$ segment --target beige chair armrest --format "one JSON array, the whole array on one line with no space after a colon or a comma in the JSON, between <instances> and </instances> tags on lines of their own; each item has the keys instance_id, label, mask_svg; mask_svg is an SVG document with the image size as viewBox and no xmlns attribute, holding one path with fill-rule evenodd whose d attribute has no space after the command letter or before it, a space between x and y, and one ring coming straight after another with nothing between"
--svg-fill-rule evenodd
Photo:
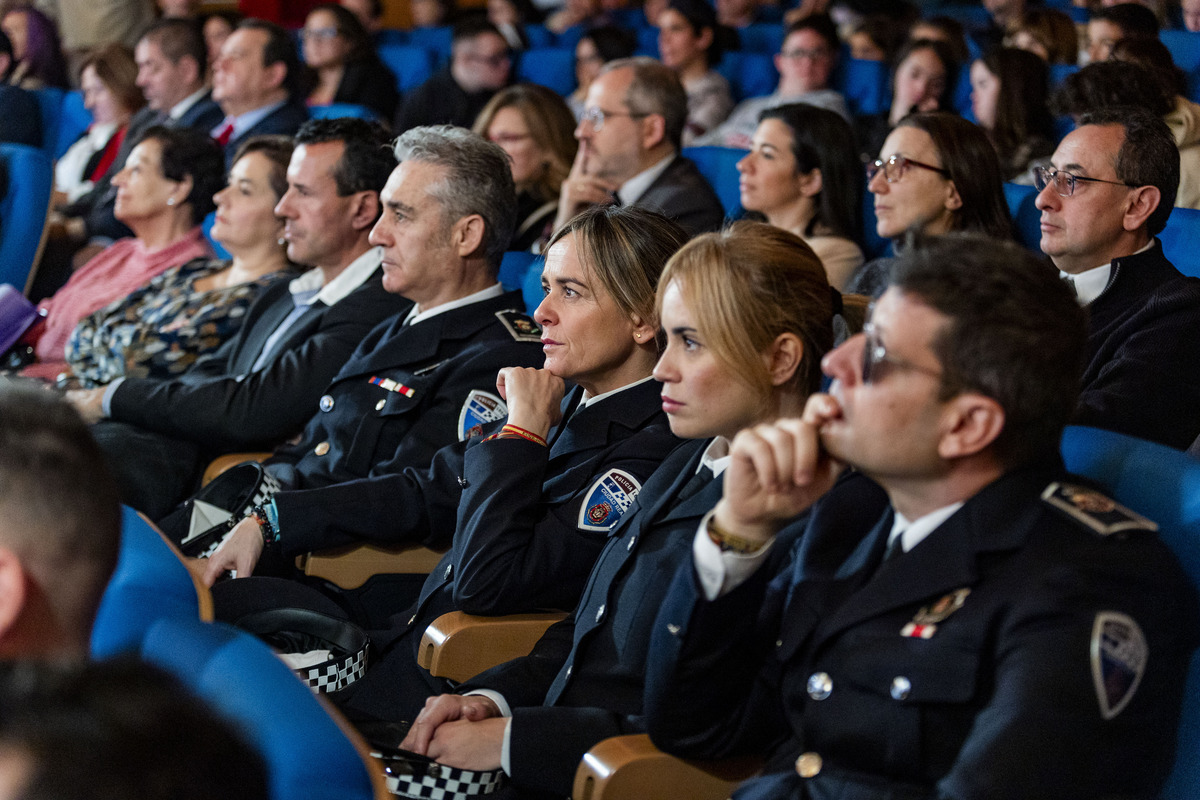
<instances>
[{"instance_id":1,"label":"beige chair armrest","mask_svg":"<svg viewBox=\"0 0 1200 800\"><path fill-rule=\"evenodd\" d=\"M761 766L761 759L745 758L703 762L680 759L669 755L656 748L645 734L611 737L594 746L583 758L576 772L572 795L573 800L674 800L681 797L691 800L725 800L738 784L757 773Z\"/></svg>"},{"instance_id":2,"label":"beige chair armrest","mask_svg":"<svg viewBox=\"0 0 1200 800\"><path fill-rule=\"evenodd\" d=\"M429 574L445 552L414 545L389 547L366 544L330 549L300 556L297 560L297 565L306 575L324 579L346 590L356 589L364 584L370 577L380 574Z\"/></svg>"},{"instance_id":3,"label":"beige chair armrest","mask_svg":"<svg viewBox=\"0 0 1200 800\"><path fill-rule=\"evenodd\" d=\"M205 485L227 470L239 464L249 461L261 462L271 456L272 452L245 452L243 453L231 453L220 456L210 462L202 476L202 485Z\"/></svg>"},{"instance_id":4,"label":"beige chair armrest","mask_svg":"<svg viewBox=\"0 0 1200 800\"><path fill-rule=\"evenodd\" d=\"M546 629L567 616L564 612L550 612L488 617L453 612L440 616L425 630L421 643L417 662L434 676L462 682L494 666L528 654Z\"/></svg>"}]
</instances>

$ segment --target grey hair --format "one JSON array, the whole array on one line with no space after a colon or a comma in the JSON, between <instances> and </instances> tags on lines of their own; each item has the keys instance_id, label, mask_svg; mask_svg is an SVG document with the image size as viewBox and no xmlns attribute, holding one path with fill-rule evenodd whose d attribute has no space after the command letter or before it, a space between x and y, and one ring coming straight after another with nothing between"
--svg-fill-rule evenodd
<instances>
[{"instance_id":1,"label":"grey hair","mask_svg":"<svg viewBox=\"0 0 1200 800\"><path fill-rule=\"evenodd\" d=\"M677 152L681 148L688 110L687 95L676 73L656 59L645 56L635 56L608 62L601 68L600 75L626 68L633 70L632 79L624 100L630 113L641 115L657 114L664 118L664 136Z\"/></svg>"},{"instance_id":2,"label":"grey hair","mask_svg":"<svg viewBox=\"0 0 1200 800\"><path fill-rule=\"evenodd\" d=\"M429 192L441 205L446 227L464 217L478 214L485 222L483 245L488 265L496 272L516 225L516 193L507 156L501 148L466 129L448 125L414 127L396 139L393 148L397 161L413 160L446 169L445 177L430 187Z\"/></svg>"}]
</instances>

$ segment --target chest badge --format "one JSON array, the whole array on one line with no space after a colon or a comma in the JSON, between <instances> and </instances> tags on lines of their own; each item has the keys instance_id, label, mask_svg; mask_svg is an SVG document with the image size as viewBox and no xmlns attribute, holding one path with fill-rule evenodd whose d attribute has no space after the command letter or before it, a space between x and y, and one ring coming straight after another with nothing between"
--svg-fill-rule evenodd
<instances>
[{"instance_id":1,"label":"chest badge","mask_svg":"<svg viewBox=\"0 0 1200 800\"><path fill-rule=\"evenodd\" d=\"M415 390L392 379L382 378L378 376L372 376L368 381L370 384L378 386L389 392L396 392L408 398L412 398L415 392Z\"/></svg>"},{"instance_id":2,"label":"chest badge","mask_svg":"<svg viewBox=\"0 0 1200 800\"><path fill-rule=\"evenodd\" d=\"M577 525L580 529L606 533L612 529L631 506L642 486L630 473L617 469L610 469L595 482L589 490L581 507Z\"/></svg>"},{"instance_id":3,"label":"chest badge","mask_svg":"<svg viewBox=\"0 0 1200 800\"><path fill-rule=\"evenodd\" d=\"M484 425L505 418L508 412L507 406L501 398L496 395L480 390L473 390L468 394L460 411L457 431L459 441L464 441L481 433Z\"/></svg>"},{"instance_id":4,"label":"chest badge","mask_svg":"<svg viewBox=\"0 0 1200 800\"><path fill-rule=\"evenodd\" d=\"M901 635L910 638L930 639L936 632L938 625L963 606L967 597L971 592L970 588L965 587L956 590L942 597L935 602L920 609L911 621L902 628Z\"/></svg>"},{"instance_id":5,"label":"chest badge","mask_svg":"<svg viewBox=\"0 0 1200 800\"><path fill-rule=\"evenodd\" d=\"M1143 676L1148 656L1148 647L1140 626L1128 615L1112 611L1103 611L1096 615L1093 626L1090 648L1092 678L1102 716L1106 721L1115 718L1131 701Z\"/></svg>"}]
</instances>

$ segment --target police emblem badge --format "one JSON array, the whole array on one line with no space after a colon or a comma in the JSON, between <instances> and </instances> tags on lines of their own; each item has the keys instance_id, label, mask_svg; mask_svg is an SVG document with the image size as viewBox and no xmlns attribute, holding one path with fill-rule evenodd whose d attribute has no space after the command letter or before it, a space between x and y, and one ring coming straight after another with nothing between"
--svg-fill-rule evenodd
<instances>
[{"instance_id":1,"label":"police emblem badge","mask_svg":"<svg viewBox=\"0 0 1200 800\"><path fill-rule=\"evenodd\" d=\"M938 625L956 611L962 607L971 590L965 587L947 594L935 602L920 609L911 621L902 628L901 635L910 638L930 639L936 632Z\"/></svg>"},{"instance_id":2,"label":"police emblem badge","mask_svg":"<svg viewBox=\"0 0 1200 800\"><path fill-rule=\"evenodd\" d=\"M1099 491L1084 486L1053 482L1042 492L1042 500L1087 526L1101 536L1107 536L1115 533L1134 530L1157 531L1158 527L1156 523L1117 503Z\"/></svg>"},{"instance_id":3,"label":"police emblem badge","mask_svg":"<svg viewBox=\"0 0 1200 800\"><path fill-rule=\"evenodd\" d=\"M514 310L496 312L496 316L516 341L541 342L541 329L532 318L525 314Z\"/></svg>"},{"instance_id":4,"label":"police emblem badge","mask_svg":"<svg viewBox=\"0 0 1200 800\"><path fill-rule=\"evenodd\" d=\"M641 484L630 473L617 469L611 469L599 478L588 491L580 509L578 527L584 530L607 532L612 529L630 507L641 488Z\"/></svg>"},{"instance_id":5,"label":"police emblem badge","mask_svg":"<svg viewBox=\"0 0 1200 800\"><path fill-rule=\"evenodd\" d=\"M1131 701L1143 676L1148 656L1148 646L1139 625L1128 615L1113 611L1098 612L1094 621L1090 646L1092 677L1102 716L1106 721L1115 718Z\"/></svg>"},{"instance_id":6,"label":"police emblem badge","mask_svg":"<svg viewBox=\"0 0 1200 800\"><path fill-rule=\"evenodd\" d=\"M480 390L472 390L468 395L460 411L457 430L459 441L464 441L481 433L484 426L489 423L505 418L508 412L506 404L501 398L493 394Z\"/></svg>"}]
</instances>

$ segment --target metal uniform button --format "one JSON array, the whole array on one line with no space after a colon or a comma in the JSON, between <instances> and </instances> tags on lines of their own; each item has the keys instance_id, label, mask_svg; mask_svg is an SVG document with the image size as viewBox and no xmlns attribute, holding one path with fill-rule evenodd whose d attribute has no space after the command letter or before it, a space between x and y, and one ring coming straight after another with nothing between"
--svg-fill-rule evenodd
<instances>
[{"instance_id":1,"label":"metal uniform button","mask_svg":"<svg viewBox=\"0 0 1200 800\"><path fill-rule=\"evenodd\" d=\"M831 677L826 672L817 672L810 676L807 683L807 692L811 699L818 701L826 699L832 692L833 685Z\"/></svg>"},{"instance_id":2,"label":"metal uniform button","mask_svg":"<svg viewBox=\"0 0 1200 800\"><path fill-rule=\"evenodd\" d=\"M899 676L894 678L891 684L890 693L892 698L899 701L905 700L909 695L912 687L910 680L903 676Z\"/></svg>"},{"instance_id":3,"label":"metal uniform button","mask_svg":"<svg viewBox=\"0 0 1200 800\"><path fill-rule=\"evenodd\" d=\"M386 404L386 399L380 399L375 406L375 410L379 411L383 409Z\"/></svg>"},{"instance_id":4,"label":"metal uniform button","mask_svg":"<svg viewBox=\"0 0 1200 800\"><path fill-rule=\"evenodd\" d=\"M335 402L331 395L323 395L319 401L319 408L324 412L329 412L334 408Z\"/></svg>"},{"instance_id":5,"label":"metal uniform button","mask_svg":"<svg viewBox=\"0 0 1200 800\"><path fill-rule=\"evenodd\" d=\"M330 445L327 441L323 441L315 446L314 451L315 455L319 456L323 456L327 454L330 449Z\"/></svg>"},{"instance_id":6,"label":"metal uniform button","mask_svg":"<svg viewBox=\"0 0 1200 800\"><path fill-rule=\"evenodd\" d=\"M805 752L798 757L795 763L796 772L803 778L808 779L815 777L819 774L823 766L823 760L821 756L814 752Z\"/></svg>"},{"instance_id":7,"label":"metal uniform button","mask_svg":"<svg viewBox=\"0 0 1200 800\"><path fill-rule=\"evenodd\" d=\"M595 617L595 620L598 624L604 616L605 612L605 605L601 604L597 609Z\"/></svg>"}]
</instances>

